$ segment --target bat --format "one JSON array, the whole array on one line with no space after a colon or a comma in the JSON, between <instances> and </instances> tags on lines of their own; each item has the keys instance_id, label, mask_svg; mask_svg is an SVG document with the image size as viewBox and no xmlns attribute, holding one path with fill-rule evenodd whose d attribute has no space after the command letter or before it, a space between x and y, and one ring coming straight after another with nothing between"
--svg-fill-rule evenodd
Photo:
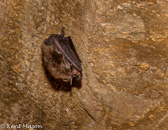
<instances>
[{"instance_id":1,"label":"bat","mask_svg":"<svg viewBox=\"0 0 168 130\"><path fill-rule=\"evenodd\" d=\"M59 36L59 34L52 34L48 37L50 38L45 39L43 44L42 45L42 53L43 57L44 65L51 75L56 79L62 80L62 81L66 82L70 82L70 85L72 85L72 81L74 80L81 81L82 79L82 72L81 61L78 55L75 47L70 36L66 37L63 36L65 35L64 28L62 28L62 32Z\"/></svg>"}]
</instances>

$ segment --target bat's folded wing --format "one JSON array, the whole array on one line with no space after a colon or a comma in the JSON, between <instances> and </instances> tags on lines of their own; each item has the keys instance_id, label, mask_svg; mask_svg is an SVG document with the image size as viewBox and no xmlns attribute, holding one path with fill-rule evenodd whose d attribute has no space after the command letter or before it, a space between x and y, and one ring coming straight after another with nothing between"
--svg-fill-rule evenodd
<instances>
[{"instance_id":1,"label":"bat's folded wing","mask_svg":"<svg viewBox=\"0 0 168 130\"><path fill-rule=\"evenodd\" d=\"M82 71L81 62L81 61L78 55L74 45L73 44L73 43L71 39L69 35L69 37L65 37L61 38L57 36L53 36L52 39L53 41L56 45L60 52L62 52L62 53L65 57L74 67L75 68L79 71L81 72Z\"/></svg>"}]
</instances>

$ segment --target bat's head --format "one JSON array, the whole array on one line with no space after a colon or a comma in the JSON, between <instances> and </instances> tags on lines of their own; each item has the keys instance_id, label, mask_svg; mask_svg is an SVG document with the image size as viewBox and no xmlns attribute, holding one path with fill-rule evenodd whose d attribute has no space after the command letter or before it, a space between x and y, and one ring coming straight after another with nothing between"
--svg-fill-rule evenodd
<instances>
[{"instance_id":1,"label":"bat's head","mask_svg":"<svg viewBox=\"0 0 168 130\"><path fill-rule=\"evenodd\" d=\"M79 82L82 78L81 71L80 73L77 69L74 69L73 68L72 73L73 78L77 79Z\"/></svg>"}]
</instances>

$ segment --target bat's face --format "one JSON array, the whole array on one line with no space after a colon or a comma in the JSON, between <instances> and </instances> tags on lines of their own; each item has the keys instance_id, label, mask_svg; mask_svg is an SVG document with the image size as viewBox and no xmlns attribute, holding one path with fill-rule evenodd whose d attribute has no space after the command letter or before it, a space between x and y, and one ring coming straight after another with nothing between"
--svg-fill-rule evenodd
<instances>
[{"instance_id":1,"label":"bat's face","mask_svg":"<svg viewBox=\"0 0 168 130\"><path fill-rule=\"evenodd\" d=\"M78 80L79 82L82 78L81 71L80 73L77 69L73 69L72 72L72 77Z\"/></svg>"}]
</instances>

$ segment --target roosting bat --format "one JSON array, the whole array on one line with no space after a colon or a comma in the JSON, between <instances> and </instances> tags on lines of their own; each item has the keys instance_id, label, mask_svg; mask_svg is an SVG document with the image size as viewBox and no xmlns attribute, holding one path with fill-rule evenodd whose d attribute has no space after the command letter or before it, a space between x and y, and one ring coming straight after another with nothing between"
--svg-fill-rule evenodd
<instances>
[{"instance_id":1,"label":"roosting bat","mask_svg":"<svg viewBox=\"0 0 168 130\"><path fill-rule=\"evenodd\" d=\"M72 85L72 81L75 80L81 81L82 77L82 72L81 61L78 55L74 45L72 41L70 36L66 37L64 37L65 33L64 32L64 28L62 28L62 34L58 35L59 34L51 34L48 39L45 39L43 45L42 44L42 49L44 64L52 76L56 79L60 79L64 81L65 82L70 82L71 86Z\"/></svg>"}]
</instances>

